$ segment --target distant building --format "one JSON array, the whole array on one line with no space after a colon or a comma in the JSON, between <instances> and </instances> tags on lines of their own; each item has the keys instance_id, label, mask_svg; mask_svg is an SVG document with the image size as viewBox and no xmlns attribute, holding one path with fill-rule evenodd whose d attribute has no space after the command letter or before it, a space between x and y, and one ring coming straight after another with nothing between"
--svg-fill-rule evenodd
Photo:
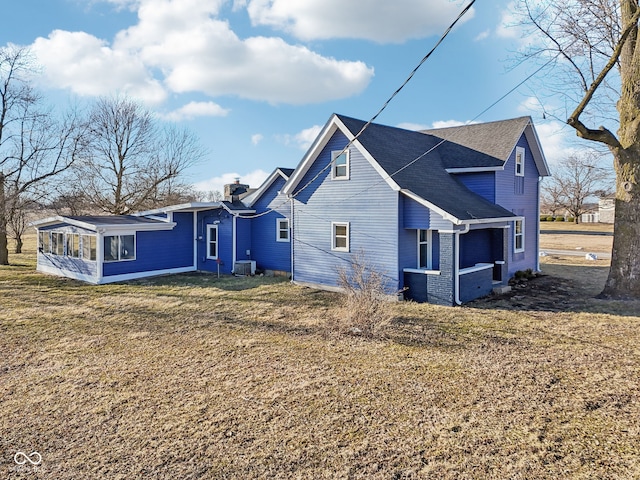
<instances>
[{"instance_id":1,"label":"distant building","mask_svg":"<svg viewBox=\"0 0 640 480\"><path fill-rule=\"evenodd\" d=\"M599 222L613 224L615 215L615 195L608 195L610 196L601 197L599 201L598 208Z\"/></svg>"}]
</instances>

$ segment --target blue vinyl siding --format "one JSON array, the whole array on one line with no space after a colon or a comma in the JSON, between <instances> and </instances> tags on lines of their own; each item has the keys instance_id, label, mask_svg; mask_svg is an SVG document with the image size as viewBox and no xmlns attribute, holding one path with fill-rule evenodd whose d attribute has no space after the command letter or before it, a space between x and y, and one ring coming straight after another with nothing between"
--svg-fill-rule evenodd
<instances>
[{"instance_id":1,"label":"blue vinyl siding","mask_svg":"<svg viewBox=\"0 0 640 480\"><path fill-rule=\"evenodd\" d=\"M474 173L455 174L455 177L471 191L494 203L495 203L496 194L495 189L495 172L480 172Z\"/></svg>"},{"instance_id":2,"label":"blue vinyl siding","mask_svg":"<svg viewBox=\"0 0 640 480\"><path fill-rule=\"evenodd\" d=\"M105 262L103 266L103 277L115 275L188 267L193 265L193 214L189 213L174 213L173 219L176 224L173 230L151 231L144 231L136 232L136 259L131 261Z\"/></svg>"},{"instance_id":3,"label":"blue vinyl siding","mask_svg":"<svg viewBox=\"0 0 640 480\"><path fill-rule=\"evenodd\" d=\"M536 269L539 249L537 232L539 227L538 208L538 180L539 174L526 138L523 134L516 145L525 149L525 163L524 178L519 180L515 175L515 147L506 163L503 171L496 172L496 203L504 207L514 213L525 217L525 252L514 254L513 241L513 232L514 226L512 221L509 235L508 258L508 273L511 277L517 270ZM515 193L522 188L522 194ZM518 187L518 182L522 182L522 187Z\"/></svg>"},{"instance_id":4,"label":"blue vinyl siding","mask_svg":"<svg viewBox=\"0 0 640 480\"><path fill-rule=\"evenodd\" d=\"M236 220L236 229L237 227L236 239L237 245L236 260L251 260L253 255L252 246L252 219L239 217ZM251 253L247 257L247 249Z\"/></svg>"},{"instance_id":5,"label":"blue vinyl siding","mask_svg":"<svg viewBox=\"0 0 640 480\"><path fill-rule=\"evenodd\" d=\"M291 243L275 241L277 237L276 226L276 218L290 218L290 203L286 196L278 193L283 188L285 181L280 175L253 206L258 214L274 208L274 211L253 219L252 238L252 259L256 261L257 268L289 272L291 268Z\"/></svg>"},{"instance_id":6,"label":"blue vinyl siding","mask_svg":"<svg viewBox=\"0 0 640 480\"><path fill-rule=\"evenodd\" d=\"M492 263L494 260L492 246L492 229L479 229L477 230L472 230L467 233L460 236L460 248L459 252L460 258L460 268L472 267L478 263Z\"/></svg>"},{"instance_id":7,"label":"blue vinyl siding","mask_svg":"<svg viewBox=\"0 0 640 480\"><path fill-rule=\"evenodd\" d=\"M233 252L233 220L231 214L221 208L199 212L197 215L198 261L198 270L213 272L218 272L218 263L216 260L207 258L207 230L208 226L213 226L215 221L220 221L217 225L218 229L218 258L221 262L220 267L220 273L231 273L234 267L232 258Z\"/></svg>"},{"instance_id":8,"label":"blue vinyl siding","mask_svg":"<svg viewBox=\"0 0 640 480\"><path fill-rule=\"evenodd\" d=\"M403 207L403 212L404 228L411 229L430 229L430 210L412 199L402 195L400 200Z\"/></svg>"},{"instance_id":9,"label":"blue vinyl siding","mask_svg":"<svg viewBox=\"0 0 640 480\"><path fill-rule=\"evenodd\" d=\"M398 194L389 187L371 165L355 147L350 148L350 180L332 180L330 169L319 172L331 162L331 151L339 150L347 144L347 138L341 133L336 131L300 183L305 186L316 175L321 174L315 181L296 197L293 215L294 221L294 277L296 281L337 286L337 273L339 268L347 267L356 253L363 253L368 264L377 269L383 274L390 294L399 288L398 243L399 216ZM350 252L333 252L331 222L349 222Z\"/></svg>"}]
</instances>

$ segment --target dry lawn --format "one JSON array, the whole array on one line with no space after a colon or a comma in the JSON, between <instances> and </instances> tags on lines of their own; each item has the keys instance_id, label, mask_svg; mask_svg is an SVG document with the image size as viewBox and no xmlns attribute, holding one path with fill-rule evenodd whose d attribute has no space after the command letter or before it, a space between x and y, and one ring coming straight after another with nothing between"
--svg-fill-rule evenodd
<instances>
[{"instance_id":1,"label":"dry lawn","mask_svg":"<svg viewBox=\"0 0 640 480\"><path fill-rule=\"evenodd\" d=\"M331 334L324 323L340 311L337 295L293 286L280 280L185 275L119 285L91 286L34 273L33 255L13 256L14 265L0 269L0 478L103 479L287 478L588 479L640 479L640 302L609 302L593 299L606 273L606 265L548 257L543 276L509 294L457 309L410 303L390 304L394 319L375 340ZM40 466L16 465L13 456L19 451L43 455Z\"/></svg>"}]
</instances>

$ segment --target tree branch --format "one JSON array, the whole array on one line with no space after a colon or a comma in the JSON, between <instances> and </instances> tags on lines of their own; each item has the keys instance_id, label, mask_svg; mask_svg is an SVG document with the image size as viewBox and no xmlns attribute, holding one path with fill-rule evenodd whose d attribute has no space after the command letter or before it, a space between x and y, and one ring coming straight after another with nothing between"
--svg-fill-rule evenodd
<instances>
[{"instance_id":1,"label":"tree branch","mask_svg":"<svg viewBox=\"0 0 640 480\"><path fill-rule=\"evenodd\" d=\"M601 126L598 130L588 128L578 119L592 98L595 92L607 75L617 63L627 39L633 30L637 27L637 23L640 18L640 7L634 13L628 24L622 32L620 37L609 60L597 77L587 90L585 95L572 114L567 120L567 124L575 128L579 137L600 142L608 145L614 148L620 148L621 144L612 132Z\"/></svg>"}]
</instances>

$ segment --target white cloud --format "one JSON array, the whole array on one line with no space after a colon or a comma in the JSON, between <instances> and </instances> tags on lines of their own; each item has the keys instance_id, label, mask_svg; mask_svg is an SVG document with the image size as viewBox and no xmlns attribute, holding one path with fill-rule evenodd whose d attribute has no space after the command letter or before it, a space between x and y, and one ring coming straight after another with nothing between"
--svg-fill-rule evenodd
<instances>
[{"instance_id":1,"label":"white cloud","mask_svg":"<svg viewBox=\"0 0 640 480\"><path fill-rule=\"evenodd\" d=\"M328 0L250 0L247 9L254 25L265 25L288 32L300 39L307 40L338 38L356 38L382 42L401 42L413 38L422 38L441 32L461 11L461 3L448 0L364 0L356 1ZM463 21L469 20L474 14L473 9L466 14Z\"/></svg>"},{"instance_id":2,"label":"white cloud","mask_svg":"<svg viewBox=\"0 0 640 480\"><path fill-rule=\"evenodd\" d=\"M475 42L481 41L487 39L490 35L490 30L485 30L477 35L474 39Z\"/></svg>"},{"instance_id":3,"label":"white cloud","mask_svg":"<svg viewBox=\"0 0 640 480\"><path fill-rule=\"evenodd\" d=\"M433 129L444 128L460 126L469 124L470 122L464 122L455 120L447 120L445 121L437 121L433 122L432 127ZM476 122L471 122L472 123L478 123Z\"/></svg>"},{"instance_id":4,"label":"white cloud","mask_svg":"<svg viewBox=\"0 0 640 480\"><path fill-rule=\"evenodd\" d=\"M106 95L116 92L128 95L150 104L156 104L165 100L167 94L159 81L153 78L141 60L125 51L111 49L106 42L84 32L71 32L54 30L47 39L40 37L33 43L32 50L43 67L48 84L60 88L67 88L77 94L85 96L95 96Z\"/></svg>"},{"instance_id":5,"label":"white cloud","mask_svg":"<svg viewBox=\"0 0 640 480\"><path fill-rule=\"evenodd\" d=\"M67 88L80 95L102 95L118 91L153 104L161 103L170 92L178 93L197 92L212 96L233 95L253 100L275 103L306 104L349 97L364 90L373 76L373 69L362 62L342 60L320 55L303 46L292 45L277 37L250 37L242 40L232 31L228 22L218 17L225 0L140 0L134 3L123 0L110 0L119 6L137 5L138 23L119 32L111 42L99 39L89 33L79 32L55 31L47 38L38 38L32 46L39 60L46 68L46 80L52 88ZM236 0L234 8L243 7L243 0Z\"/></svg>"},{"instance_id":6,"label":"white cloud","mask_svg":"<svg viewBox=\"0 0 640 480\"><path fill-rule=\"evenodd\" d=\"M414 131L418 131L425 130L430 128L428 125L409 122L403 122L399 124L398 123L397 128Z\"/></svg>"},{"instance_id":7,"label":"white cloud","mask_svg":"<svg viewBox=\"0 0 640 480\"><path fill-rule=\"evenodd\" d=\"M501 15L501 20L496 30L498 37L510 39L517 39L522 38L522 34L521 27L518 26L519 22L518 18L516 14L517 7L513 1L506 6Z\"/></svg>"},{"instance_id":8,"label":"white cloud","mask_svg":"<svg viewBox=\"0 0 640 480\"><path fill-rule=\"evenodd\" d=\"M251 136L251 142L254 146L259 144L264 138L265 137L261 134L255 134Z\"/></svg>"},{"instance_id":9,"label":"white cloud","mask_svg":"<svg viewBox=\"0 0 640 480\"><path fill-rule=\"evenodd\" d=\"M556 165L565 160L571 155L578 153L581 149L572 144L572 139L569 135L573 134L573 130L569 130L565 124L557 121L550 121L544 123L536 124L535 127L542 146L543 151L550 166Z\"/></svg>"},{"instance_id":10,"label":"white cloud","mask_svg":"<svg viewBox=\"0 0 640 480\"><path fill-rule=\"evenodd\" d=\"M215 177L195 183L194 186L195 190L204 192L215 191L224 192L224 185L234 183L237 178L240 178L240 183L247 184L252 188L258 188L270 174L260 169L242 175L237 173L238 172L225 173L219 176Z\"/></svg>"},{"instance_id":11,"label":"white cloud","mask_svg":"<svg viewBox=\"0 0 640 480\"><path fill-rule=\"evenodd\" d=\"M320 125L315 125L306 129L305 129L294 135L284 135L280 137L283 143L290 145L292 144L295 145L302 150L306 150L310 148L314 141L320 133L323 127Z\"/></svg>"},{"instance_id":12,"label":"white cloud","mask_svg":"<svg viewBox=\"0 0 640 480\"><path fill-rule=\"evenodd\" d=\"M213 102L191 102L174 111L161 115L162 118L172 121L190 120L199 117L225 117L230 111Z\"/></svg>"}]
</instances>

